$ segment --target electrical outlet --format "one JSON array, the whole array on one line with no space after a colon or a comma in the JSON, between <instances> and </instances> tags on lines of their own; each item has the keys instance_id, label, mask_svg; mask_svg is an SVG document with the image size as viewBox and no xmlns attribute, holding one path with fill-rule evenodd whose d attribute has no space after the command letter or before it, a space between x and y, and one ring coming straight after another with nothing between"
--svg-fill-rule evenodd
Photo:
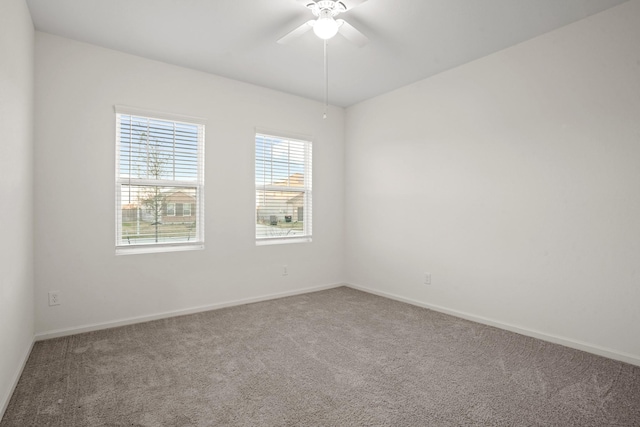
<instances>
[{"instance_id":1,"label":"electrical outlet","mask_svg":"<svg viewBox=\"0 0 640 427\"><path fill-rule=\"evenodd\" d=\"M49 301L49 306L61 305L60 304L60 291L51 291L48 293Z\"/></svg>"},{"instance_id":2,"label":"electrical outlet","mask_svg":"<svg viewBox=\"0 0 640 427\"><path fill-rule=\"evenodd\" d=\"M431 273L425 272L424 275L424 284L427 285L431 285Z\"/></svg>"},{"instance_id":3,"label":"electrical outlet","mask_svg":"<svg viewBox=\"0 0 640 427\"><path fill-rule=\"evenodd\" d=\"M287 265L283 265L282 272L282 276L287 276L288 274L288 269Z\"/></svg>"}]
</instances>

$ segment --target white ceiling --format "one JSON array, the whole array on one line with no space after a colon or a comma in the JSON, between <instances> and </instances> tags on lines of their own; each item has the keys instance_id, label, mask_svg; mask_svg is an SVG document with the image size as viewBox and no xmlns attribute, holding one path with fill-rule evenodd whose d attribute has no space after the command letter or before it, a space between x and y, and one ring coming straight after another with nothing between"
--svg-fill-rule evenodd
<instances>
[{"instance_id":1,"label":"white ceiling","mask_svg":"<svg viewBox=\"0 0 640 427\"><path fill-rule=\"evenodd\" d=\"M278 90L317 100L324 100L323 43L310 31L289 45L280 45L275 41L314 15L296 0L27 0L37 30ZM628 0L369 0L339 16L369 37L370 42L359 49L339 35L329 41L330 104L345 107L487 55L622 3Z\"/></svg>"}]
</instances>

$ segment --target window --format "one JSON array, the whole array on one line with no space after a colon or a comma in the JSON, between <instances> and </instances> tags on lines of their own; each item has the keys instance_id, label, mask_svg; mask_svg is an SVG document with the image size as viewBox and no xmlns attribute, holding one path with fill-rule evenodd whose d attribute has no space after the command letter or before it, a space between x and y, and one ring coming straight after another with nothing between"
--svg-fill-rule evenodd
<instances>
[{"instance_id":1,"label":"window","mask_svg":"<svg viewBox=\"0 0 640 427\"><path fill-rule=\"evenodd\" d=\"M204 239L204 120L188 118L160 113L146 113L126 107L117 106L116 111L116 253L152 252L203 248ZM178 212L188 205L189 219Z\"/></svg>"},{"instance_id":2,"label":"window","mask_svg":"<svg viewBox=\"0 0 640 427\"><path fill-rule=\"evenodd\" d=\"M191 204L189 203L183 203L183 216L191 216Z\"/></svg>"},{"instance_id":3,"label":"window","mask_svg":"<svg viewBox=\"0 0 640 427\"><path fill-rule=\"evenodd\" d=\"M257 132L255 140L256 145L255 158L256 206L256 238L258 244L279 243L299 241L312 241L312 143L304 140L286 138Z\"/></svg>"}]
</instances>

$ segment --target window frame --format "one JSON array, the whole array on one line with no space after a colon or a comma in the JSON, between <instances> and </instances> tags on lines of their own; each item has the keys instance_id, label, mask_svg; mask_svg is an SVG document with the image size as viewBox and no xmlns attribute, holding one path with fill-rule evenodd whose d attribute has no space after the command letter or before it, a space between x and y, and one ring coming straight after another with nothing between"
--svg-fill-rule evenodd
<instances>
[{"instance_id":1,"label":"window frame","mask_svg":"<svg viewBox=\"0 0 640 427\"><path fill-rule=\"evenodd\" d=\"M312 242L312 195L313 191L312 178L313 169L312 165L313 161L313 140L310 136L279 131L256 128L254 136L254 172L255 190L254 235L257 246L278 244L301 243ZM258 137L269 139L275 139L290 142L304 143L304 183L302 187L292 186L270 185L265 184L261 185L258 184L257 168L258 156ZM290 192L297 192L303 195L303 207L302 211L303 219L303 235L268 237L258 236L258 217L259 195L259 191Z\"/></svg>"},{"instance_id":2,"label":"window frame","mask_svg":"<svg viewBox=\"0 0 640 427\"><path fill-rule=\"evenodd\" d=\"M191 207L191 203L182 203L182 217L188 217L192 216L191 214L192 210ZM186 214L184 213L188 211L184 208L187 206L190 208L188 209L189 215Z\"/></svg>"},{"instance_id":3,"label":"window frame","mask_svg":"<svg viewBox=\"0 0 640 427\"><path fill-rule=\"evenodd\" d=\"M115 249L116 255L146 253L167 252L204 249L204 184L204 160L206 119L201 118L118 105L114 105L115 127L115 209L116 213L115 230ZM129 116L198 126L196 180L187 180L134 178L130 176L126 178L120 176L121 137L120 128L121 116ZM122 214L124 204L122 200L122 189L124 185L162 188L195 189L195 229L193 237L189 236L186 241L176 242L156 242L140 244L123 243Z\"/></svg>"}]
</instances>

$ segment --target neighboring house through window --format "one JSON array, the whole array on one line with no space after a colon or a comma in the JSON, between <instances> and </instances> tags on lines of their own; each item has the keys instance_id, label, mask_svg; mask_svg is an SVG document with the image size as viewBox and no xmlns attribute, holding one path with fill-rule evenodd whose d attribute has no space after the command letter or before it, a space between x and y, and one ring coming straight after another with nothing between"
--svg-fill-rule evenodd
<instances>
[{"instance_id":1,"label":"neighboring house through window","mask_svg":"<svg viewBox=\"0 0 640 427\"><path fill-rule=\"evenodd\" d=\"M166 251L203 248L204 240L204 120L161 113L152 113L126 107L116 106L116 253Z\"/></svg>"},{"instance_id":2,"label":"neighboring house through window","mask_svg":"<svg viewBox=\"0 0 640 427\"><path fill-rule=\"evenodd\" d=\"M258 244L278 243L302 241L312 241L312 142L301 138L297 139L258 132L255 139L256 225L256 240Z\"/></svg>"}]
</instances>

